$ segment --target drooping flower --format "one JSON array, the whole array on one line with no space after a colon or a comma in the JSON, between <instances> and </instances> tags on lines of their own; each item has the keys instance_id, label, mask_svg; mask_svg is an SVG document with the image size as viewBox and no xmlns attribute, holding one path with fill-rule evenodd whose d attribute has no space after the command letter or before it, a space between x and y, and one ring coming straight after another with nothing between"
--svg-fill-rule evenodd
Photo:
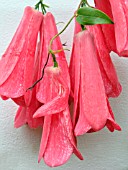
<instances>
[{"instance_id":1,"label":"drooping flower","mask_svg":"<svg viewBox=\"0 0 128 170\"><path fill-rule=\"evenodd\" d=\"M106 13L113 19L114 23L114 25L110 25L108 26L102 25L102 29L106 40L106 42L110 51L113 51L117 53L121 56L123 56L127 57L128 55L128 19L128 5L127 0L95 0L96 7Z\"/></svg>"},{"instance_id":2,"label":"drooping flower","mask_svg":"<svg viewBox=\"0 0 128 170\"><path fill-rule=\"evenodd\" d=\"M57 26L56 28L54 18L51 13L48 12L46 15L47 16L44 16L42 32L44 38L43 39L43 44L41 57L40 72L39 77L41 77L42 73L42 69L43 69L45 64L47 60L48 54L48 47L51 39L56 33L57 35ZM48 81L49 83L49 79L46 74L43 78L38 84L37 97L38 101L42 103L46 103L47 99L48 93L47 94L49 87L50 89L50 84L46 82ZM56 54L56 56L58 63L61 68L62 72L67 75L66 80L70 87L70 78L68 72L68 65L66 61L64 51L61 52ZM59 37L57 37L54 41L53 46L52 44L52 49L55 51L59 49L59 50L63 48ZM51 54L50 56L47 65L48 66L53 66L53 62Z\"/></svg>"},{"instance_id":3,"label":"drooping flower","mask_svg":"<svg viewBox=\"0 0 128 170\"><path fill-rule=\"evenodd\" d=\"M81 135L87 132L97 131L100 130L106 126L109 126L111 131L115 130L120 130L120 127L115 123L112 112L110 112L110 105L108 108L108 100L105 91L104 84L99 66L98 60L96 54L96 50L94 42L94 37L86 30L75 35L74 40L74 45L72 55L74 63L75 61L74 76L74 108L73 121L75 128L75 135ZM70 70L74 70L72 69L70 68Z\"/></svg>"},{"instance_id":4,"label":"drooping flower","mask_svg":"<svg viewBox=\"0 0 128 170\"><path fill-rule=\"evenodd\" d=\"M32 85L33 81L33 75L35 56L37 41L38 34L43 17L42 13L39 12L30 7L26 7L24 13L23 17L17 30L9 46L0 61L0 94L3 99L11 98L13 100L19 105L22 106L27 106L31 103L32 91L28 91L26 92L27 88L28 88Z\"/></svg>"},{"instance_id":5,"label":"drooping flower","mask_svg":"<svg viewBox=\"0 0 128 170\"><path fill-rule=\"evenodd\" d=\"M37 98L40 102L45 104L39 108L34 114L34 118L43 117L44 115L44 122L41 142L40 147L38 162L43 158L46 164L52 167L58 166L64 164L69 159L73 152L81 159L83 159L81 155L77 149L75 139L73 133L72 124L69 110L68 101L70 90L70 80L68 70L68 66L66 61L64 52L56 54L56 58L59 66L58 68L54 68L51 56L50 56L48 64L45 70L44 78L40 82L38 88L37 94ZM42 70L47 59L48 53L48 46L49 42L53 36L57 34L57 30L53 15L51 13L47 13L44 17L43 25L44 43L42 50L42 57L41 70ZM63 49L59 36L54 41L52 47L53 50Z\"/></svg>"},{"instance_id":6,"label":"drooping flower","mask_svg":"<svg viewBox=\"0 0 128 170\"><path fill-rule=\"evenodd\" d=\"M55 68L51 67L46 69L46 74L48 74L49 79L52 79L52 84L51 84L52 92L49 88L49 90L53 93L49 94L49 102L48 102L39 108L34 115L34 117L38 118L39 117L45 116L44 121L43 132L42 139L40 147L39 160L40 161L42 157L43 157L46 164L52 167L58 166L63 164L67 162L68 158L69 159L73 152L81 159L83 159L76 147L75 139L73 133L72 125L70 115L68 103L69 93L69 89L66 82L65 81L63 77L67 75L62 75L60 68ZM56 93L57 91L57 95L55 95Z\"/></svg>"},{"instance_id":7,"label":"drooping flower","mask_svg":"<svg viewBox=\"0 0 128 170\"><path fill-rule=\"evenodd\" d=\"M115 68L110 56L108 49L106 45L102 30L100 25L95 25L91 26L86 26L87 30L92 34L93 34L95 46L96 48L96 54L98 61L99 66L101 73L104 84L105 89L107 97L118 97L122 90L122 88L119 82ZM72 51L73 55L72 54L71 57L70 66L69 66L71 81L71 96L73 96L74 87L74 83L75 79L74 78L74 74L75 62L73 61L75 57L72 56L75 55L77 55L73 53L74 49L73 48ZM75 28L74 35L75 35L81 31L82 31L80 24L78 24L75 20ZM74 44L73 47L74 48Z\"/></svg>"}]
</instances>

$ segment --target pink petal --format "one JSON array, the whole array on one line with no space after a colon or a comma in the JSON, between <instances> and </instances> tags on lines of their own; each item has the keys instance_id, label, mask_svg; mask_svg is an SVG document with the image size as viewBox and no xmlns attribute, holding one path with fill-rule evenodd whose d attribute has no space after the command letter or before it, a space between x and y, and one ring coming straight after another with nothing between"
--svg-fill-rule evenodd
<instances>
[{"instance_id":1,"label":"pink petal","mask_svg":"<svg viewBox=\"0 0 128 170\"><path fill-rule=\"evenodd\" d=\"M36 117L40 117L52 114L58 113L64 110L65 110L65 109L67 106L69 94L68 86L67 88L66 85L62 77L61 77L62 75L61 74L55 75L53 75L55 74L51 72L50 74L53 74L52 78L53 77L54 77L53 82L56 81L58 84L59 92L58 90L58 95L50 101L45 104L36 111L33 117L36 118Z\"/></svg>"},{"instance_id":2,"label":"pink petal","mask_svg":"<svg viewBox=\"0 0 128 170\"><path fill-rule=\"evenodd\" d=\"M76 61L74 60L77 59L77 53L79 53L79 51L77 48L77 52L75 47L74 40L73 43L72 52L71 56L69 68L70 79L71 83L71 94L70 94L73 99L74 95L74 91L75 78L74 79L75 75L75 68L76 66L78 70L77 73L77 74L81 73L79 71L79 63ZM77 23L75 18L75 24L74 37L75 39L75 35L79 32L81 31L81 27L79 23L78 25L78 21ZM79 85L76 87L75 89L78 90L79 90ZM79 81L79 80L75 82L78 82L78 84L79 84ZM81 77L79 75L76 77ZM77 63L77 67L76 65ZM76 93L77 95L77 92Z\"/></svg>"},{"instance_id":3,"label":"pink petal","mask_svg":"<svg viewBox=\"0 0 128 170\"><path fill-rule=\"evenodd\" d=\"M33 13L31 9L31 7L26 7L24 13L24 14L21 21L13 38L10 44L9 45L9 46L2 57L2 59L0 61L0 85L1 85L5 82L12 72L16 65L20 57L18 56L21 54L22 50L24 47L24 42L25 44L24 38L28 32L28 25L26 22L26 20L29 24L29 22L31 19L32 13ZM17 42L19 43L14 43Z\"/></svg>"},{"instance_id":4,"label":"pink petal","mask_svg":"<svg viewBox=\"0 0 128 170\"><path fill-rule=\"evenodd\" d=\"M38 162L40 162L42 158L43 156L44 158L44 155L47 145L50 132L51 126L51 124L52 116L45 116L44 121L43 129L41 141L40 146L39 154L38 158Z\"/></svg>"},{"instance_id":5,"label":"pink petal","mask_svg":"<svg viewBox=\"0 0 128 170\"><path fill-rule=\"evenodd\" d=\"M127 41L127 36L128 34L127 27L126 14L124 12L123 6L121 2L123 0L110 0L110 2L112 10L113 17L115 25L115 30L116 42L117 48L119 53L123 50L125 45Z\"/></svg>"},{"instance_id":6,"label":"pink petal","mask_svg":"<svg viewBox=\"0 0 128 170\"><path fill-rule=\"evenodd\" d=\"M107 26L103 24L102 27L102 31L103 31L107 46L109 50L110 53L112 51L117 52L116 44L115 35L114 25L110 24L107 24ZM97 8L103 11L104 12L113 20L113 15L111 9L112 11L111 7L110 2L109 0L95 0L96 8Z\"/></svg>"},{"instance_id":7,"label":"pink petal","mask_svg":"<svg viewBox=\"0 0 128 170\"><path fill-rule=\"evenodd\" d=\"M14 124L15 128L18 128L24 125L25 123L26 125L26 109L27 108L23 107L20 106L17 112L15 117Z\"/></svg>"},{"instance_id":8,"label":"pink petal","mask_svg":"<svg viewBox=\"0 0 128 170\"><path fill-rule=\"evenodd\" d=\"M42 62L40 70L40 78L42 74L42 70L44 66L44 65L46 62L48 54L48 46L50 41L52 37L58 33L54 17L53 16L51 13L47 13L44 17L43 26L44 41L44 45L42 49L43 54L42 55ZM47 85L49 88L50 84L46 83L50 80L46 80L48 79L48 77L45 73L43 80L39 82L39 88L37 94L37 99L42 103L46 103L47 98L49 98L49 94L47 92L48 90ZM70 89L70 80L68 72L68 67L64 52L59 52L61 53L56 54L57 61L59 65L62 70L62 74L67 76L65 78L66 80L67 83L68 81L68 86ZM57 37L54 41L52 47L53 51L54 50L62 49L63 48L59 37ZM47 66L53 66L52 58L50 55L49 61ZM49 92L50 94L50 91Z\"/></svg>"},{"instance_id":9,"label":"pink petal","mask_svg":"<svg viewBox=\"0 0 128 170\"><path fill-rule=\"evenodd\" d=\"M95 25L97 26L89 26L88 29L94 36L94 39L97 51L97 55L100 68L102 76L104 83L105 88L107 96L110 97L118 97L122 90L122 88L118 80L117 74L111 59L107 48L105 43L102 31L100 25Z\"/></svg>"},{"instance_id":10,"label":"pink petal","mask_svg":"<svg viewBox=\"0 0 128 170\"><path fill-rule=\"evenodd\" d=\"M3 59L8 61L4 62L6 66L5 72L7 73L6 78L4 81L2 79L2 83L0 87L0 94L9 98L18 98L24 95L25 95L25 100L27 105L29 105L31 96L31 91L25 93L27 88L32 84L33 64L35 52L37 37L39 29L42 19L43 14L39 12L34 10L30 7L26 7L24 15L23 18L13 39L4 55ZM9 59L12 63L14 59L14 67L11 66L9 60L8 62ZM18 57L19 58L16 64L16 58ZM0 71L4 72L4 69ZM2 64L2 59L1 62ZM8 66L6 65L9 64Z\"/></svg>"},{"instance_id":11,"label":"pink petal","mask_svg":"<svg viewBox=\"0 0 128 170\"><path fill-rule=\"evenodd\" d=\"M111 107L109 103L109 101L107 102L108 104L109 114L110 112L108 120L106 124L107 128L112 132L115 130L121 131L121 127L115 122L114 113L112 111Z\"/></svg>"},{"instance_id":12,"label":"pink petal","mask_svg":"<svg viewBox=\"0 0 128 170\"><path fill-rule=\"evenodd\" d=\"M73 131L72 124L70 116L69 108L67 106L66 110L63 111L63 113L65 121L64 120L65 126L64 125L65 129L66 130L71 143L74 149L74 154L81 160L83 160L83 157L79 151L76 146L76 140L74 136Z\"/></svg>"},{"instance_id":13,"label":"pink petal","mask_svg":"<svg viewBox=\"0 0 128 170\"><path fill-rule=\"evenodd\" d=\"M88 122L94 130L98 130L104 127L105 124L107 119L108 114L108 110L107 106L106 101L105 91L103 82L99 68L98 63L96 56L93 39L89 33L87 32L85 32L80 35L77 36L81 36L81 57L81 89L82 103L84 114ZM85 56L86 58L83 57ZM94 97L95 95L95 99Z\"/></svg>"},{"instance_id":14,"label":"pink petal","mask_svg":"<svg viewBox=\"0 0 128 170\"><path fill-rule=\"evenodd\" d=\"M57 115L53 115L52 118L51 127L49 136L46 151L45 149L44 159L45 163L50 166L52 167L59 166L67 162L73 152L73 148L72 145L69 140L67 136L68 135L65 130L63 123L64 122L63 117L63 113L58 113Z\"/></svg>"}]
</instances>

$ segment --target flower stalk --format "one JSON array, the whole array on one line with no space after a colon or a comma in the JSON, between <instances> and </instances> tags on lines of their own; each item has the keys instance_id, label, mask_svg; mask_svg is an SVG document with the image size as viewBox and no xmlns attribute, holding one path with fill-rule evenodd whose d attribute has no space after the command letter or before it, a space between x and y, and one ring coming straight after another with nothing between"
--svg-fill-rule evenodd
<instances>
[{"instance_id":1,"label":"flower stalk","mask_svg":"<svg viewBox=\"0 0 128 170\"><path fill-rule=\"evenodd\" d=\"M78 10L84 2L84 0L81 0L76 12L75 13L70 19L63 29L50 40L49 47L49 54L52 54L54 65L54 67L58 67L58 65L56 59L55 54L61 52L65 50L69 51L69 49L65 49L65 48L54 51L52 49L52 45L54 40L65 31L75 17L77 17L77 12ZM85 4L87 2L86 0Z\"/></svg>"},{"instance_id":2,"label":"flower stalk","mask_svg":"<svg viewBox=\"0 0 128 170\"><path fill-rule=\"evenodd\" d=\"M39 2L35 5L35 9L39 10L41 8L42 13L45 14L46 14L47 10L46 12L46 8L49 8L49 6L43 3L43 0L39 0Z\"/></svg>"}]
</instances>

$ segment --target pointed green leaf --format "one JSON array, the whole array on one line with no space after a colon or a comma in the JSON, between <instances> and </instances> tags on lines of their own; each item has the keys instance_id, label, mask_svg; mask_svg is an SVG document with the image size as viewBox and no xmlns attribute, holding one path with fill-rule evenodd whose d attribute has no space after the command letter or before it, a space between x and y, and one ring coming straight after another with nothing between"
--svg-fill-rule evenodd
<instances>
[{"instance_id":1,"label":"pointed green leaf","mask_svg":"<svg viewBox=\"0 0 128 170\"><path fill-rule=\"evenodd\" d=\"M113 22L110 18L109 16L108 16L103 12L94 8L87 7L83 7L81 8L77 11L77 13L78 15L76 19L77 19L77 23L78 22L82 25L88 25L103 24L113 24Z\"/></svg>"}]
</instances>

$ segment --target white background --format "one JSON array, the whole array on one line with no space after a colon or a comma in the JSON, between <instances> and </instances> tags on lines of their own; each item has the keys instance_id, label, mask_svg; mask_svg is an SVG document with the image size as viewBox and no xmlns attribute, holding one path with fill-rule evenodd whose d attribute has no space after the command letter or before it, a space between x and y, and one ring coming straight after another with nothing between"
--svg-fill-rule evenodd
<instances>
[{"instance_id":1,"label":"white background","mask_svg":"<svg viewBox=\"0 0 128 170\"><path fill-rule=\"evenodd\" d=\"M120 81L123 87L123 91L119 98L115 99L111 99L111 104L116 117L116 121L120 124L122 128L122 132L117 132L111 133L106 129L103 130L97 133L87 134L78 138L78 146L84 157L85 161L80 161L74 156L72 156L69 162L65 165L54 169L59 170L128 170L128 59L124 58L119 58L117 55L113 54L111 55L118 73ZM25 126L19 129L14 129L13 122L17 106L10 101L4 101L0 100L0 170L50 170L50 168L45 165L42 161L39 165L37 162L38 152L41 135L41 130L32 130ZM7 47L19 23L23 13L25 6L29 5L33 6L38 1L34 0L0 0L0 57ZM79 3L79 0L74 1L74 0L67 1L63 0L44 0L51 6L50 10L55 14L56 22L62 21L66 23L70 17L71 17ZM68 47L71 48L71 44L73 33L73 22L66 31L61 37L63 44L66 40L68 43ZM69 51L67 54L67 58L71 57ZM60 24L59 29L65 26ZM90 0L91 4L93 2Z\"/></svg>"}]
</instances>

